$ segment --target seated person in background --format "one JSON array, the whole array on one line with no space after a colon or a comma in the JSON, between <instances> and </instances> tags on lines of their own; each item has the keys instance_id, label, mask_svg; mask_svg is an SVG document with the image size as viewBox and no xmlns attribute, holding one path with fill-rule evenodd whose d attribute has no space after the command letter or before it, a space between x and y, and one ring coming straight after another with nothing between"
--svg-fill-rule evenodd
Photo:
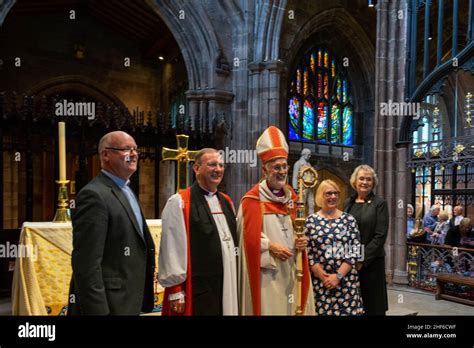
<instances>
[{"instance_id":1,"label":"seated person in background","mask_svg":"<svg viewBox=\"0 0 474 348\"><path fill-rule=\"evenodd\" d=\"M411 240L412 236L412 232L414 227L415 221L414 217L413 216L414 212L414 208L413 205L409 204L407 204L407 230L406 232L407 240Z\"/></svg>"},{"instance_id":2,"label":"seated person in background","mask_svg":"<svg viewBox=\"0 0 474 348\"><path fill-rule=\"evenodd\" d=\"M439 214L439 222L437 223L432 235L432 244L442 245L444 244L446 235L449 229L449 217L448 212L444 211Z\"/></svg>"},{"instance_id":3,"label":"seated person in background","mask_svg":"<svg viewBox=\"0 0 474 348\"><path fill-rule=\"evenodd\" d=\"M426 234L425 242L431 243L432 237L431 237L434 230L438 222L438 216L440 212L440 206L438 205L434 205L430 207L430 211L426 213L423 219L423 223L424 229L426 232L425 236Z\"/></svg>"},{"instance_id":4,"label":"seated person in background","mask_svg":"<svg viewBox=\"0 0 474 348\"><path fill-rule=\"evenodd\" d=\"M472 226L470 218L465 218L461 220L459 225L449 229L445 239L445 245L456 247L465 247L470 248L474 247L474 239L472 235L472 230L471 232Z\"/></svg>"}]
</instances>

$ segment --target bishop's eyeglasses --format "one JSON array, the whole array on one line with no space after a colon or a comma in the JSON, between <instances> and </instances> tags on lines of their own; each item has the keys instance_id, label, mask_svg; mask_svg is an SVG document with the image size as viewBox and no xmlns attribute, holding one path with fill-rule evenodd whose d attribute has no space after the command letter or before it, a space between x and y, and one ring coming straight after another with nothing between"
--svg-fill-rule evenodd
<instances>
[{"instance_id":1,"label":"bishop's eyeglasses","mask_svg":"<svg viewBox=\"0 0 474 348\"><path fill-rule=\"evenodd\" d=\"M125 154L129 154L133 151L138 155L140 155L140 152L137 147L128 147L122 148L110 147L106 147L106 149L114 150L119 151L121 151L125 153Z\"/></svg>"}]
</instances>

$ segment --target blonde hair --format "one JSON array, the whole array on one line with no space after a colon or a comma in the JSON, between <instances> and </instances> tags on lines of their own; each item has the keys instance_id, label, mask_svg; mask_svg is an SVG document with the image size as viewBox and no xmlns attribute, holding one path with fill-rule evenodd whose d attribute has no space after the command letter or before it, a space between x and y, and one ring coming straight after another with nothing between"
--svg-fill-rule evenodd
<instances>
[{"instance_id":1,"label":"blonde hair","mask_svg":"<svg viewBox=\"0 0 474 348\"><path fill-rule=\"evenodd\" d=\"M326 179L321 182L317 190L315 199L316 203L319 207L323 207L324 199L323 194L324 196L324 192L327 188L331 187L335 188L340 193L340 189L338 185L333 181L329 179Z\"/></svg>"},{"instance_id":2,"label":"blonde hair","mask_svg":"<svg viewBox=\"0 0 474 348\"><path fill-rule=\"evenodd\" d=\"M447 221L449 219L449 215L447 211L443 211L441 212L440 212L438 216L440 220L445 221Z\"/></svg>"},{"instance_id":3,"label":"blonde hair","mask_svg":"<svg viewBox=\"0 0 474 348\"><path fill-rule=\"evenodd\" d=\"M471 219L469 218L463 218L460 222L459 224L460 226L469 227L471 224Z\"/></svg>"},{"instance_id":4,"label":"blonde hair","mask_svg":"<svg viewBox=\"0 0 474 348\"><path fill-rule=\"evenodd\" d=\"M365 164L362 164L355 168L350 178L350 183L352 187L356 190L356 186L357 176L359 171L364 171L369 172L373 179L373 188L377 187L378 182L378 178L376 173L374 169L370 166Z\"/></svg>"}]
</instances>

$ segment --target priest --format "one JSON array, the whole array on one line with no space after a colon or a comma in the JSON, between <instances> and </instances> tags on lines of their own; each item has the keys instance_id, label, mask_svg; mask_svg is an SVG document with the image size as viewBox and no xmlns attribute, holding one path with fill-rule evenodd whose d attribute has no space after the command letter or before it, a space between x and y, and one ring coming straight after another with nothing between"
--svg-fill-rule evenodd
<instances>
[{"instance_id":1,"label":"priest","mask_svg":"<svg viewBox=\"0 0 474 348\"><path fill-rule=\"evenodd\" d=\"M235 211L230 197L216 190L224 175L224 161L216 149L206 148L197 153L193 167L197 181L190 187L174 195L168 200L162 213L162 233L159 257L158 280L165 290L162 315L238 315L237 274L237 241Z\"/></svg>"},{"instance_id":2,"label":"priest","mask_svg":"<svg viewBox=\"0 0 474 348\"><path fill-rule=\"evenodd\" d=\"M240 238L240 252L239 283L241 311L241 315L295 315L297 305L297 298L301 298L301 307L304 315L315 315L315 309L306 250L307 244L306 237L297 238L293 228L293 222L296 216L296 206L297 196L291 187L286 183L288 172L288 145L283 134L278 128L271 126L265 130L257 142L257 153L263 163L264 179L256 185L242 198L237 219L237 227ZM296 249L303 251L303 277L300 297L297 293L296 266Z\"/></svg>"}]
</instances>

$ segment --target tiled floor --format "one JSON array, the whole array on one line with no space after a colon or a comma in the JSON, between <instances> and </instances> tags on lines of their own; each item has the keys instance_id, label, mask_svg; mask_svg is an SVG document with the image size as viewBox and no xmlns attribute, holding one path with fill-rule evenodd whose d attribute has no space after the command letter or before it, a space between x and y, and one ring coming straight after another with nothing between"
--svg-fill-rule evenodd
<instances>
[{"instance_id":1,"label":"tiled floor","mask_svg":"<svg viewBox=\"0 0 474 348\"><path fill-rule=\"evenodd\" d=\"M434 293L419 290L407 287L392 286L388 288L389 306L389 311L386 315L469 315L474 315L474 307L450 301L442 300L436 300Z\"/></svg>"},{"instance_id":2,"label":"tiled floor","mask_svg":"<svg viewBox=\"0 0 474 348\"><path fill-rule=\"evenodd\" d=\"M434 294L406 287L393 286L388 288L389 308L387 315L474 315L474 307L449 301L441 300L437 301ZM11 300L3 298L5 299L0 299L0 315L11 315Z\"/></svg>"}]
</instances>

